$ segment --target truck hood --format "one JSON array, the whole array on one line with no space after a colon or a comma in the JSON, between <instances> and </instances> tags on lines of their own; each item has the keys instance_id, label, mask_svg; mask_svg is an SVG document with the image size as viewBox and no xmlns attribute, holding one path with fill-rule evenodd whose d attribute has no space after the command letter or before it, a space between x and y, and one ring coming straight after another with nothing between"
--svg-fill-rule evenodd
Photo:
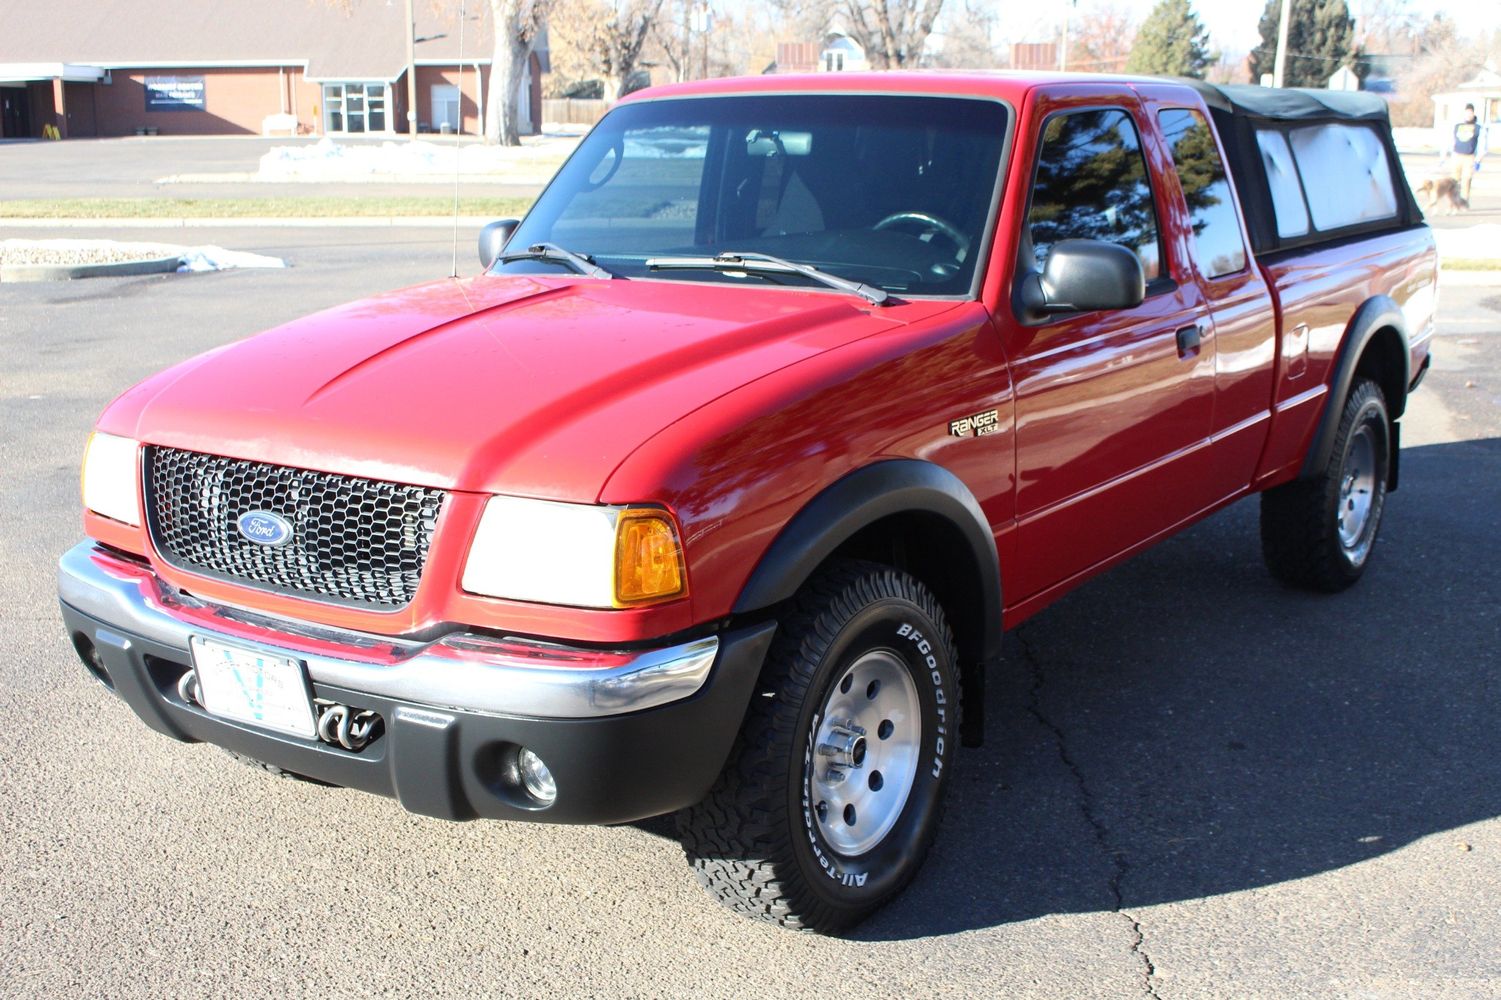
<instances>
[{"instance_id":1,"label":"truck hood","mask_svg":"<svg viewBox=\"0 0 1501 1000\"><path fill-rule=\"evenodd\" d=\"M870 335L951 310L953 301L917 301L876 308L852 296L797 289L675 282L577 279L550 276L449 279L381 295L307 317L192 359L140 384L119 398L100 421L101 429L151 443L253 460L456 490L593 501L610 473L649 436L724 393L789 364Z\"/></svg>"}]
</instances>

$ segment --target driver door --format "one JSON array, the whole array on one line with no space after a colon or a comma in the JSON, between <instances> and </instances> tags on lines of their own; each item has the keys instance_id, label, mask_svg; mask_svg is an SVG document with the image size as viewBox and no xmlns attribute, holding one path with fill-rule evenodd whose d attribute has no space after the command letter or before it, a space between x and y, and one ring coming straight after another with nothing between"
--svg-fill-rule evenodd
<instances>
[{"instance_id":1,"label":"driver door","mask_svg":"<svg viewBox=\"0 0 1501 1000\"><path fill-rule=\"evenodd\" d=\"M1098 85L1075 98L1067 87L1052 88L1040 101L1040 133L1035 137L1033 182L1017 274L1041 267L1051 246L1070 237L1122 243L1137 254L1148 282L1144 302L1132 309L1066 314L1031 324L1019 314L1008 344L1017 391L1018 556L1012 594L1020 601L1058 586L1165 533L1215 501L1209 445L1215 382L1213 330L1206 303L1178 240L1163 238L1162 152L1141 142L1151 131L1137 118L1138 104L1129 90L1103 106Z\"/></svg>"}]
</instances>

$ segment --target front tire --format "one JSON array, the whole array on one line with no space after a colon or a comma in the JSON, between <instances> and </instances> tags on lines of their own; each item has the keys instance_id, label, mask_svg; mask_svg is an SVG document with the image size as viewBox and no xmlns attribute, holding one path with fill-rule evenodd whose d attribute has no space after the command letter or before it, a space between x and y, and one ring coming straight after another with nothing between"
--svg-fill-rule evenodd
<instances>
[{"instance_id":1,"label":"front tire","mask_svg":"<svg viewBox=\"0 0 1501 1000\"><path fill-rule=\"evenodd\" d=\"M1375 381L1357 378L1345 403L1328 463L1317 477L1286 484L1262 493L1260 525L1265 563L1276 578L1289 585L1331 593L1345 590L1359 579L1369 561L1384 509L1390 464L1391 424L1384 395Z\"/></svg>"},{"instance_id":2,"label":"front tire","mask_svg":"<svg viewBox=\"0 0 1501 1000\"><path fill-rule=\"evenodd\" d=\"M704 801L678 815L679 834L689 860L704 888L735 912L788 927L829 932L849 927L873 913L903 889L918 871L936 833L958 733L958 696L953 639L936 598L912 576L877 564L847 561L823 570L798 593L773 645L739 737L724 770Z\"/></svg>"}]
</instances>

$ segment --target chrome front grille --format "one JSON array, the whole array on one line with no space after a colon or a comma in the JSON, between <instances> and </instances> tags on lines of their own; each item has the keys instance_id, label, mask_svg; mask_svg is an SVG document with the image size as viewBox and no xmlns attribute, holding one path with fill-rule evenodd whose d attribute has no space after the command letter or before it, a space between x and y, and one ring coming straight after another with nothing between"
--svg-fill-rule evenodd
<instances>
[{"instance_id":1,"label":"chrome front grille","mask_svg":"<svg viewBox=\"0 0 1501 1000\"><path fill-rule=\"evenodd\" d=\"M148 447L145 467L148 525L156 550L167 563L185 570L279 592L350 605L390 609L408 605L416 594L445 496L441 490L239 460L171 448ZM274 515L291 528L290 537L276 545L251 541L239 528L239 518L254 511Z\"/></svg>"}]
</instances>

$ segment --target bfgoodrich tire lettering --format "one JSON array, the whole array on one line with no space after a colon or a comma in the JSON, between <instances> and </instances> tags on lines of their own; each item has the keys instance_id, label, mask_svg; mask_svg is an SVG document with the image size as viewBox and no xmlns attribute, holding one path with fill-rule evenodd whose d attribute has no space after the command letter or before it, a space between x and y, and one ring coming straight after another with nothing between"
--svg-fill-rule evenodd
<instances>
[{"instance_id":1,"label":"bfgoodrich tire lettering","mask_svg":"<svg viewBox=\"0 0 1501 1000\"><path fill-rule=\"evenodd\" d=\"M1262 494L1260 521L1264 560L1275 577L1290 585L1329 592L1345 590L1358 579L1368 564L1384 509L1390 460L1391 432L1385 396L1373 380L1357 378L1344 405L1328 463L1317 477L1285 484Z\"/></svg>"},{"instance_id":2,"label":"bfgoodrich tire lettering","mask_svg":"<svg viewBox=\"0 0 1501 1000\"><path fill-rule=\"evenodd\" d=\"M918 871L936 832L958 735L958 693L952 637L936 599L914 577L876 564L848 561L825 568L800 591L782 622L740 735L721 776L703 803L679 813L679 834L700 882L726 905L740 913L789 927L833 931L858 923L900 891ZM860 782L859 796L831 794L827 771L837 764L848 782ZM838 824L855 802L876 812L870 821L852 814L847 828ZM893 751L905 734L916 751L909 768L906 754ZM882 780L873 767L889 766L893 778ZM883 684L891 685L887 697L875 692ZM903 707L915 704L915 720ZM892 812L880 815L883 800Z\"/></svg>"}]
</instances>

